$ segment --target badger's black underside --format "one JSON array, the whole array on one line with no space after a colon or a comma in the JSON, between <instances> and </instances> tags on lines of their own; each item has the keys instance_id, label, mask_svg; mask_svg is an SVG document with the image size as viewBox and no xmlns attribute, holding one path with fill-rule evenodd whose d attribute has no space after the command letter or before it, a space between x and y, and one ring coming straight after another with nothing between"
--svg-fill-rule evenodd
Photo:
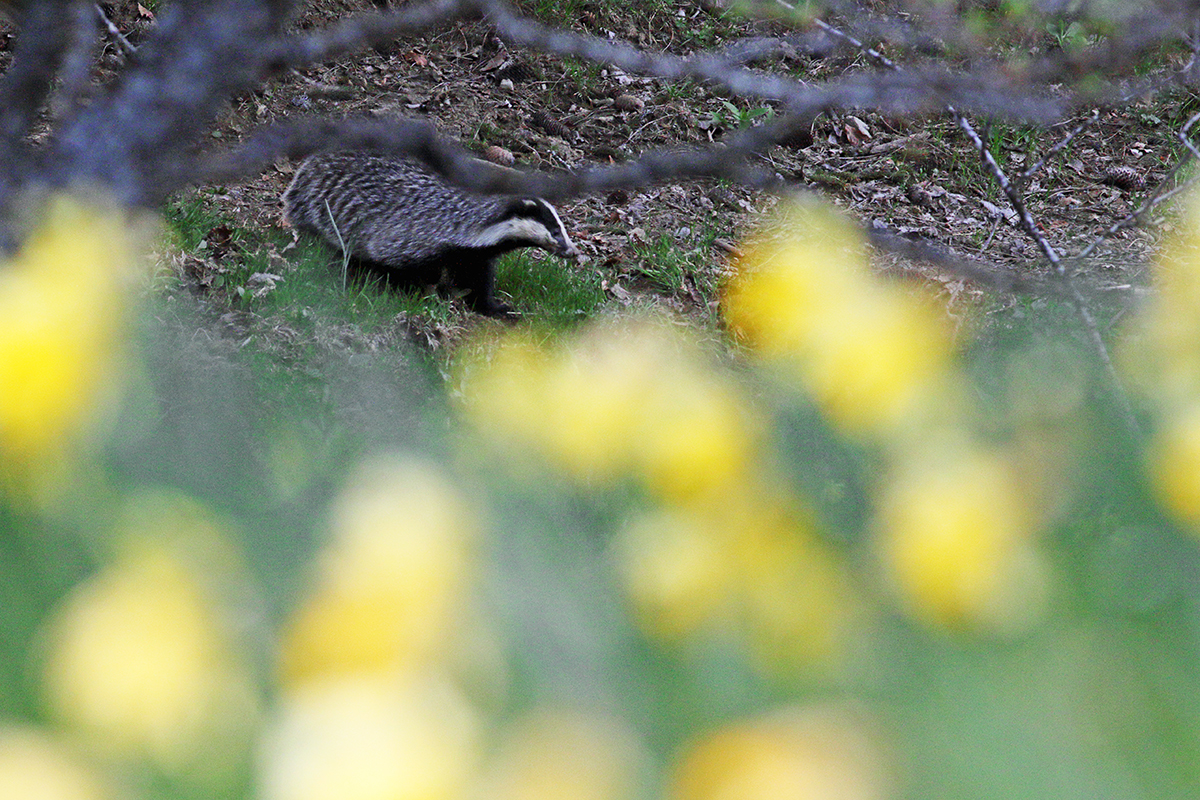
<instances>
[{"instance_id":1,"label":"badger's black underside","mask_svg":"<svg viewBox=\"0 0 1200 800\"><path fill-rule=\"evenodd\" d=\"M382 277L388 286L400 290L408 290L435 287L442 294L462 297L475 312L493 316L506 316L512 314L512 308L494 298L495 273L494 262L499 255L516 248L503 246L489 248L448 248L434 256L400 264L379 261L357 256L350 257L350 268L353 273L365 277Z\"/></svg>"}]
</instances>

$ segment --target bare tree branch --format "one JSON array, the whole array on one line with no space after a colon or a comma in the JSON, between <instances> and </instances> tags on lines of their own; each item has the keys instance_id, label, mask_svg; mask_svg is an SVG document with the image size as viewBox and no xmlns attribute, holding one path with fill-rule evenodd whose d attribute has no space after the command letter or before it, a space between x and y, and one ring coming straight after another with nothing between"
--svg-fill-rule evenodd
<instances>
[{"instance_id":1,"label":"bare tree branch","mask_svg":"<svg viewBox=\"0 0 1200 800\"><path fill-rule=\"evenodd\" d=\"M954 113L959 126L968 136L979 152L984 164L1017 213L1020 226L1036 242L1065 288L1084 327L1085 332L1104 369L1110 392L1123 416L1128 427L1135 435L1139 433L1139 425L1114 365L1100 329L1086 299L1073 280L1068 264L1061 257L1042 232L1030 213L1019 188L1010 181L990 150L966 117L950 109Z\"/></svg>"},{"instance_id":2,"label":"bare tree branch","mask_svg":"<svg viewBox=\"0 0 1200 800\"><path fill-rule=\"evenodd\" d=\"M79 105L83 96L87 91L96 54L98 39L94 15L98 8L85 2L74 2L70 8L66 26L71 35L66 45L61 70L61 85L52 102L51 118L60 118Z\"/></svg>"},{"instance_id":3,"label":"bare tree branch","mask_svg":"<svg viewBox=\"0 0 1200 800\"><path fill-rule=\"evenodd\" d=\"M479 16L478 0L432 0L421 4L406 6L393 12L358 15L341 21L322 31L278 42L263 59L274 63L278 68L289 67L301 68L316 63L321 63L350 52L391 42L399 38L424 32L454 22Z\"/></svg>"},{"instance_id":4,"label":"bare tree branch","mask_svg":"<svg viewBox=\"0 0 1200 800\"><path fill-rule=\"evenodd\" d=\"M212 0L172 3L161 13L155 33L140 49L138 60L106 94L62 123L54 138L43 179L52 185L62 186L81 181L109 186L121 200L136 205L156 204L180 185L175 179L189 152L212 123L219 109L233 94L256 86L264 78L263 45L275 40L290 4L279 0Z\"/></svg>"},{"instance_id":5,"label":"bare tree branch","mask_svg":"<svg viewBox=\"0 0 1200 800\"><path fill-rule=\"evenodd\" d=\"M71 26L62 24L64 18L69 20L71 8L79 4L70 0L48 0L43 3L33 3L26 6L20 20L21 30L13 63L0 81L0 252L11 250L18 244L19 233L16 228L16 200L21 186L28 182L36 162L28 138L38 111L46 101L67 49Z\"/></svg>"}]
</instances>

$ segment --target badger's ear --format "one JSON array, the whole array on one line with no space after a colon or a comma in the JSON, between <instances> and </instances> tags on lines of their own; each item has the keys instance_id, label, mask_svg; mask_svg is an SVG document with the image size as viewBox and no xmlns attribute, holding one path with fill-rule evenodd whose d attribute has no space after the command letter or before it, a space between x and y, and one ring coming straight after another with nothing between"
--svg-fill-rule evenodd
<instances>
[{"instance_id":1,"label":"badger's ear","mask_svg":"<svg viewBox=\"0 0 1200 800\"><path fill-rule=\"evenodd\" d=\"M513 197L508 200L504 207L502 218L527 217L533 217L538 215L542 206L542 201L535 198L525 197Z\"/></svg>"}]
</instances>

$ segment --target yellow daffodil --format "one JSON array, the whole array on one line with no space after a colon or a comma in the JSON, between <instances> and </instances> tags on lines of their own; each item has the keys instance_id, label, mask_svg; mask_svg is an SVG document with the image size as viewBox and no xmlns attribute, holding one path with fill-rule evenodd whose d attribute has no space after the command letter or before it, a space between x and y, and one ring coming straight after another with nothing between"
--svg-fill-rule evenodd
<instances>
[{"instance_id":1,"label":"yellow daffodil","mask_svg":"<svg viewBox=\"0 0 1200 800\"><path fill-rule=\"evenodd\" d=\"M605 482L630 474L633 467L632 456L646 401L668 356L660 342L642 333L602 324L555 351L554 366L537 403L543 424L539 430L539 443L544 453L578 480L595 483Z\"/></svg>"},{"instance_id":2,"label":"yellow daffodil","mask_svg":"<svg viewBox=\"0 0 1200 800\"><path fill-rule=\"evenodd\" d=\"M650 635L668 641L675 641L721 622L729 624L737 567L726 555L727 532L700 516L670 508L646 516L629 525L620 539L620 564L626 592L639 622Z\"/></svg>"},{"instance_id":3,"label":"yellow daffodil","mask_svg":"<svg viewBox=\"0 0 1200 800\"><path fill-rule=\"evenodd\" d=\"M453 685L433 672L383 676L343 676L314 680L288 691L279 704L278 717L265 736L259 778L262 800L453 800L460 797L475 772L479 721L473 709Z\"/></svg>"},{"instance_id":4,"label":"yellow daffodil","mask_svg":"<svg viewBox=\"0 0 1200 800\"><path fill-rule=\"evenodd\" d=\"M795 362L795 372L832 420L854 434L877 432L888 434L911 426L924 431L932 419L942 418L952 390L949 339L941 324L929 310L897 287L875 287L840 305L838 314L828 313L823 323L814 331L811 354Z\"/></svg>"},{"instance_id":5,"label":"yellow daffodil","mask_svg":"<svg viewBox=\"0 0 1200 800\"><path fill-rule=\"evenodd\" d=\"M1148 452L1149 466L1153 486L1164 506L1182 522L1200 531L1200 401L1190 408L1171 416L1156 432Z\"/></svg>"},{"instance_id":6,"label":"yellow daffodil","mask_svg":"<svg viewBox=\"0 0 1200 800\"><path fill-rule=\"evenodd\" d=\"M758 442L760 425L748 397L709 365L700 346L664 321L631 320L620 324L599 323L563 345L535 349L523 333L501 340L486 363L474 363L465 369L464 411L481 434L539 455L580 482L599 485L627 477L641 478L652 493L667 500L705 492L737 479L748 467Z\"/></svg>"},{"instance_id":7,"label":"yellow daffodil","mask_svg":"<svg viewBox=\"0 0 1200 800\"><path fill-rule=\"evenodd\" d=\"M912 429L923 430L930 420L939 417L956 390L950 336L938 314L913 292L873 277L866 263L862 244L847 222L819 205L796 203L784 211L770 233L752 241L725 288L722 301L725 318L733 332L784 373L795 377L832 420L852 434L892 434Z\"/></svg>"},{"instance_id":8,"label":"yellow daffodil","mask_svg":"<svg viewBox=\"0 0 1200 800\"><path fill-rule=\"evenodd\" d=\"M766 673L782 679L817 671L834 671L843 666L852 641L861 628L862 605L842 563L808 530L791 526L760 529L740 543L741 549L754 551L747 561L756 562L757 569L744 572L740 593L751 652L756 662Z\"/></svg>"},{"instance_id":9,"label":"yellow daffodil","mask_svg":"<svg viewBox=\"0 0 1200 800\"><path fill-rule=\"evenodd\" d=\"M885 574L908 610L927 623L954 629L979 628L1007 632L1022 631L1038 618L1047 600L1047 568L1034 542L1029 505L1003 457L965 445L949 445L945 451L921 454L897 465L882 494L878 516L881 554Z\"/></svg>"},{"instance_id":10,"label":"yellow daffodil","mask_svg":"<svg viewBox=\"0 0 1200 800\"><path fill-rule=\"evenodd\" d=\"M144 223L133 224L121 211L103 203L59 196L46 204L41 221L14 257L0 266L0 476L19 489L37 488L39 474L55 472L116 396L124 369L121 353L132 275L144 236Z\"/></svg>"},{"instance_id":11,"label":"yellow daffodil","mask_svg":"<svg viewBox=\"0 0 1200 800\"><path fill-rule=\"evenodd\" d=\"M624 586L640 625L651 636L672 643L691 636L716 634L745 643L755 661L766 673L782 678L813 670L838 667L861 622L861 604L842 564L816 536L810 519L783 487L768 488L750 483L731 493L706 502L663 508L636 521L623 532L618 549Z\"/></svg>"},{"instance_id":12,"label":"yellow daffodil","mask_svg":"<svg viewBox=\"0 0 1200 800\"><path fill-rule=\"evenodd\" d=\"M477 431L499 442L502 448L527 446L540 441L546 420L543 413L544 397L549 374L554 368L552 350L523 331L517 331L493 341L470 342L462 348L469 353L457 363L457 380L462 409L467 419Z\"/></svg>"},{"instance_id":13,"label":"yellow daffodil","mask_svg":"<svg viewBox=\"0 0 1200 800\"><path fill-rule=\"evenodd\" d=\"M1160 291L1156 302L1184 314L1196 308L1200 302L1200 231L1195 224L1200 218L1200 193L1193 192L1184 204L1182 222L1167 242L1156 262L1154 273L1154 283ZM1193 330L1200 330L1200 323L1193 323Z\"/></svg>"},{"instance_id":14,"label":"yellow daffodil","mask_svg":"<svg viewBox=\"0 0 1200 800\"><path fill-rule=\"evenodd\" d=\"M1200 299L1200 215L1200 194L1194 192L1184 206L1181 225L1166 242L1153 267L1153 294L1135 316L1118 353L1118 362L1127 376L1148 396L1169 413L1188 407L1200 399L1200 321L1195 312Z\"/></svg>"},{"instance_id":15,"label":"yellow daffodil","mask_svg":"<svg viewBox=\"0 0 1200 800\"><path fill-rule=\"evenodd\" d=\"M96 775L76 758L68 749L51 739L46 733L30 728L0 727L0 797L17 800L103 800L111 796Z\"/></svg>"},{"instance_id":16,"label":"yellow daffodil","mask_svg":"<svg viewBox=\"0 0 1200 800\"><path fill-rule=\"evenodd\" d=\"M668 795L672 800L777 800L784 797L805 800L883 800L891 795L891 786L881 751L869 729L853 715L833 708L790 708L762 717L728 725L701 739L686 752L674 772Z\"/></svg>"},{"instance_id":17,"label":"yellow daffodil","mask_svg":"<svg viewBox=\"0 0 1200 800\"><path fill-rule=\"evenodd\" d=\"M469 578L475 524L461 495L434 467L412 460L386 458L367 464L357 473L334 507L332 541L317 561L314 591L294 615L283 639L282 668L286 680L307 679L333 673L387 672L429 659L441 651L451 637Z\"/></svg>"},{"instance_id":18,"label":"yellow daffodil","mask_svg":"<svg viewBox=\"0 0 1200 800\"><path fill-rule=\"evenodd\" d=\"M59 609L47 632L44 686L55 715L98 752L120 759L149 759L168 770L189 769L211 757L213 750L226 752L244 738L256 708L248 673L233 649L222 618L201 582L180 555L157 543L132 544L115 562L76 588Z\"/></svg>"},{"instance_id":19,"label":"yellow daffodil","mask_svg":"<svg viewBox=\"0 0 1200 800\"><path fill-rule=\"evenodd\" d=\"M757 351L771 357L791 357L811 352L814 334L832 310L840 308L871 287L866 275L864 246L848 222L823 204L795 202L784 205L775 223L747 243L746 251L723 290L722 309L727 323L737 336Z\"/></svg>"},{"instance_id":20,"label":"yellow daffodil","mask_svg":"<svg viewBox=\"0 0 1200 800\"><path fill-rule=\"evenodd\" d=\"M738 484L750 478L763 456L762 430L765 426L748 394L735 385L729 377L701 368L699 360L666 370L656 391L648 393L634 440L634 458L637 470L654 496L666 502L685 502L692 498L720 492L735 491Z\"/></svg>"}]
</instances>

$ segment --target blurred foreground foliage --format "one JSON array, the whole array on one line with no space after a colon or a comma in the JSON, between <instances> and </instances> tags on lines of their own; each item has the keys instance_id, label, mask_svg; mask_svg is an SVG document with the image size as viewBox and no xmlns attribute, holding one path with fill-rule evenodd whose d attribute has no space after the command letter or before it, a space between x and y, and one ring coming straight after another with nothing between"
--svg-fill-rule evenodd
<instances>
[{"instance_id":1,"label":"blurred foreground foliage","mask_svg":"<svg viewBox=\"0 0 1200 800\"><path fill-rule=\"evenodd\" d=\"M129 305L154 270L147 225L94 199L56 199L0 283L0 798L262 798L266 800L498 798L1097 798L1193 797L1200 778L1200 599L1196 535L1200 512L1200 250L1194 237L1178 240L1162 257L1155 299L1121 330L1121 366L1135 394L1141 433L1131 430L1093 353L1076 330L1010 315L956 336L934 298L872 275L854 230L826 207L795 203L748 242L722 297L729 340L663 317L604 317L568 334L492 326L464 346L445 382L413 352L367 352L321 369L319 393L290 402L241 349L215 346L181 299Z\"/></svg>"}]
</instances>

